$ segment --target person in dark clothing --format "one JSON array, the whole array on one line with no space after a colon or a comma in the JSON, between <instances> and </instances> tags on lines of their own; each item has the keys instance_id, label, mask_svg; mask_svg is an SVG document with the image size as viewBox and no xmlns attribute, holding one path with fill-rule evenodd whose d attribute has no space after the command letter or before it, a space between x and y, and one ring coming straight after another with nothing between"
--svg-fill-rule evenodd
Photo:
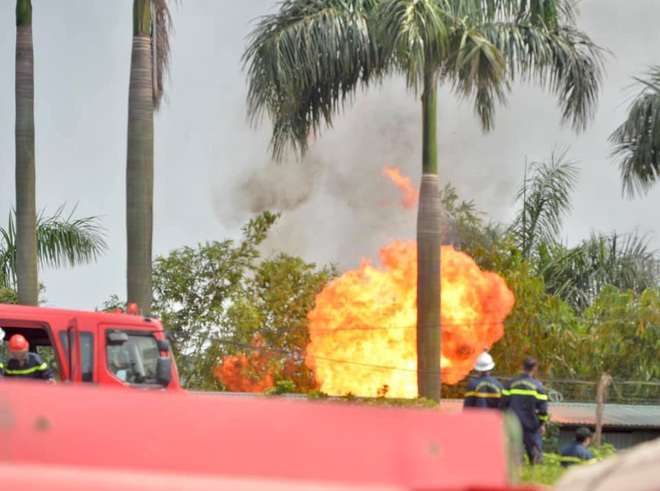
<instances>
[{"instance_id":1,"label":"person in dark clothing","mask_svg":"<svg viewBox=\"0 0 660 491\"><path fill-rule=\"evenodd\" d=\"M464 400L464 408L472 408L499 409L500 404L501 394L503 387L499 381L490 375L490 371L494 368L495 364L491 355L485 350L477 360L474 369L480 374L471 380L467 389Z\"/></svg>"},{"instance_id":2,"label":"person in dark clothing","mask_svg":"<svg viewBox=\"0 0 660 491\"><path fill-rule=\"evenodd\" d=\"M29 344L25 337L19 334L15 334L9 340L8 347L12 357L3 367L0 363L0 369L5 377L15 377L46 380L50 382L54 382L54 375L52 370L42 359L38 354L28 351Z\"/></svg>"},{"instance_id":3,"label":"person in dark clothing","mask_svg":"<svg viewBox=\"0 0 660 491\"><path fill-rule=\"evenodd\" d=\"M585 427L576 429L574 442L564 447L561 452L560 463L562 467L567 467L574 464L588 463L592 463L596 461L593 455L587 448L591 442L591 433L589 429Z\"/></svg>"},{"instance_id":4,"label":"person in dark clothing","mask_svg":"<svg viewBox=\"0 0 660 491\"><path fill-rule=\"evenodd\" d=\"M542 383L534 377L537 369L537 361L527 356L523 362L523 373L507 382L502 392L501 405L502 409L514 411L520 421L523 431L523 443L531 464L540 463L542 459L542 438L545 433L545 423L549 420L548 411L548 398L547 393Z\"/></svg>"}]
</instances>

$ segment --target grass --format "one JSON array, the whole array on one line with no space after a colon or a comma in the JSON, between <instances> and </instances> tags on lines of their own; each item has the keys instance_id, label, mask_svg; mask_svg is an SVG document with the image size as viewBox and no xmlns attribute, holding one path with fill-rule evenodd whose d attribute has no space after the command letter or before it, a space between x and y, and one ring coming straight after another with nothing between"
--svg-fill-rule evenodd
<instances>
[{"instance_id":1,"label":"grass","mask_svg":"<svg viewBox=\"0 0 660 491\"><path fill-rule=\"evenodd\" d=\"M523 484L533 485L552 486L571 468L562 468L559 462L560 455L552 453L544 453L543 463L532 466L526 462L522 469L520 478ZM616 453L615 449L612 445L604 444L598 448L590 447L590 450L596 459L600 460Z\"/></svg>"},{"instance_id":2,"label":"grass","mask_svg":"<svg viewBox=\"0 0 660 491\"><path fill-rule=\"evenodd\" d=\"M534 465L525 464L522 469L521 476L521 481L525 484L552 486L559 480L568 469L562 467L557 463L551 462Z\"/></svg>"}]
</instances>

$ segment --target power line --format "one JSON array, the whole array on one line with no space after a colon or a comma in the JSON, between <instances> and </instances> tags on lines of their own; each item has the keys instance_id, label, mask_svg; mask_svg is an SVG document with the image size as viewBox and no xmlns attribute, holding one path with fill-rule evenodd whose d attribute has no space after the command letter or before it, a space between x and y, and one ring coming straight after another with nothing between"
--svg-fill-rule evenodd
<instances>
[{"instance_id":1,"label":"power line","mask_svg":"<svg viewBox=\"0 0 660 491\"><path fill-rule=\"evenodd\" d=\"M391 366L348 360L344 360L312 355L312 359L334 364L341 365L357 366L374 369L412 373L434 374L440 376L443 374L465 374L466 379L472 370L466 371L447 368L442 368L439 370L424 370L420 371L415 368L399 367ZM252 351L260 351L268 353L280 354L290 357L292 353L290 351L264 346L257 346L224 340L216 340L222 344L229 345ZM598 382L573 379L566 379L546 378L544 380L547 386L558 383L573 384L579 384L596 387ZM631 386L641 385L660 389L660 381L624 381L615 379L612 384L621 384ZM498 374L494 374L495 378L502 379L511 378Z\"/></svg>"}]
</instances>

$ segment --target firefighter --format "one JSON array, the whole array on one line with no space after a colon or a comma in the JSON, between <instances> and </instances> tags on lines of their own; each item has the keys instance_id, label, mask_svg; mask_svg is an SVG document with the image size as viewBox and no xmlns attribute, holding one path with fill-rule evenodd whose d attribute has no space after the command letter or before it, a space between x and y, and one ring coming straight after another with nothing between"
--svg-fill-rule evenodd
<instances>
[{"instance_id":1,"label":"firefighter","mask_svg":"<svg viewBox=\"0 0 660 491\"><path fill-rule=\"evenodd\" d=\"M523 431L523 443L531 464L542 462L542 438L546 430L545 424L549 420L548 411L548 398L547 393L542 383L534 377L538 366L536 360L530 357L526 357L523 362L523 373L507 382L504 387L501 400L503 409L508 409L514 412L520 421Z\"/></svg>"},{"instance_id":2,"label":"firefighter","mask_svg":"<svg viewBox=\"0 0 660 491\"><path fill-rule=\"evenodd\" d=\"M490 371L494 368L495 364L493 359L486 348L478 358L475 365L474 370L479 372L478 376L472 379L469 384L465 395L464 404L464 408L473 408L496 409L500 408L500 402L503 386L499 381L490 375Z\"/></svg>"},{"instance_id":3,"label":"firefighter","mask_svg":"<svg viewBox=\"0 0 660 491\"><path fill-rule=\"evenodd\" d=\"M5 377L13 377L37 379L42 379L50 382L54 382L54 377L53 372L38 354L29 351L29 344L25 337L19 334L15 334L8 340L8 348L11 356L5 365L3 369Z\"/></svg>"},{"instance_id":4,"label":"firefighter","mask_svg":"<svg viewBox=\"0 0 660 491\"><path fill-rule=\"evenodd\" d=\"M560 462L562 467L567 467L574 464L587 463L593 463L597 461L587 447L591 444L591 433L589 429L585 427L581 427L576 430L574 442L564 447L561 452Z\"/></svg>"}]
</instances>

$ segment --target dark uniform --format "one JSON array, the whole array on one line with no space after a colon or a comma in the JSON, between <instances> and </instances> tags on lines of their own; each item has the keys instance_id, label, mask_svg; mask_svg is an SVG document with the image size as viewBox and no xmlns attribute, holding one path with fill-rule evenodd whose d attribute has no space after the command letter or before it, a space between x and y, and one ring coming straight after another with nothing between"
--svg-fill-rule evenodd
<instances>
[{"instance_id":1,"label":"dark uniform","mask_svg":"<svg viewBox=\"0 0 660 491\"><path fill-rule=\"evenodd\" d=\"M542 455L542 438L540 432L541 425L549 420L548 411L548 398L546 390L540 381L528 374L522 374L506 382L502 394L502 408L511 409L519 418L523 431L523 441L527 455L532 463L541 461Z\"/></svg>"},{"instance_id":2,"label":"dark uniform","mask_svg":"<svg viewBox=\"0 0 660 491\"><path fill-rule=\"evenodd\" d=\"M464 408L473 408L496 409L500 407L500 403L503 386L499 381L490 375L481 374L470 381L465 395L464 404Z\"/></svg>"},{"instance_id":3,"label":"dark uniform","mask_svg":"<svg viewBox=\"0 0 660 491\"><path fill-rule=\"evenodd\" d=\"M32 352L28 352L26 356L25 362L22 366L17 359L12 358L4 365L0 362L0 370L5 377L13 377L39 379L49 380L54 379L53 371L42 359L40 356Z\"/></svg>"},{"instance_id":4,"label":"dark uniform","mask_svg":"<svg viewBox=\"0 0 660 491\"><path fill-rule=\"evenodd\" d=\"M573 442L562 449L560 461L562 467L567 467L574 464L587 463L594 463L596 460L592 454L585 446L578 442Z\"/></svg>"}]
</instances>

